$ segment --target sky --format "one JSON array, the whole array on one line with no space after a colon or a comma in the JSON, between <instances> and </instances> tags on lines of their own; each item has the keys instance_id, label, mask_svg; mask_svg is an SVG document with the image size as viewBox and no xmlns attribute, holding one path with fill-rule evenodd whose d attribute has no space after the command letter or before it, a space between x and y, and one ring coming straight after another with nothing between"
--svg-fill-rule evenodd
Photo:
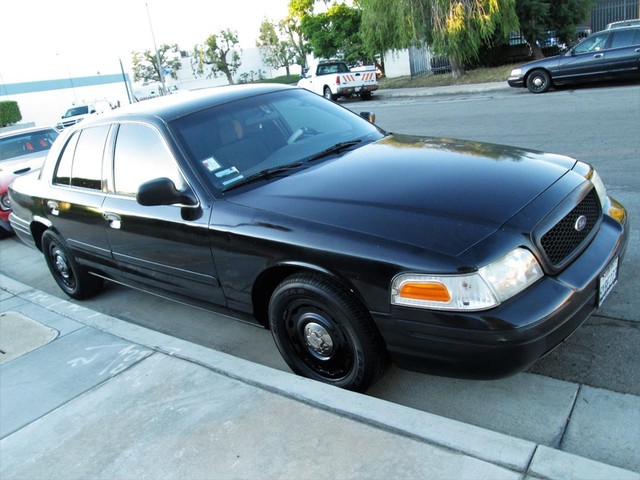
<instances>
[{"instance_id":1,"label":"sky","mask_svg":"<svg viewBox=\"0 0 640 480\"><path fill-rule=\"evenodd\" d=\"M243 49L254 48L260 24L264 18L279 20L286 16L289 0L39 0L3 0L0 14L2 18L0 32L0 83L14 83L119 72L119 59L124 63L126 72L130 69L132 51L153 50L153 40L149 19L153 28L156 45L177 43L182 50L191 50L195 44L204 42L208 36L227 28L237 31Z\"/></svg>"}]
</instances>

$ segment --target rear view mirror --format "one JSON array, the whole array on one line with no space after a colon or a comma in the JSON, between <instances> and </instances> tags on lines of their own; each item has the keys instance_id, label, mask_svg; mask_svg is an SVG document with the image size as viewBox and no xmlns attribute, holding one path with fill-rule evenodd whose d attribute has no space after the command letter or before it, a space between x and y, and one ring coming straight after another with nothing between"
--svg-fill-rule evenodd
<instances>
[{"instance_id":1,"label":"rear view mirror","mask_svg":"<svg viewBox=\"0 0 640 480\"><path fill-rule=\"evenodd\" d=\"M198 203L193 193L187 188L183 191L177 190L172 180L165 178L158 178L144 183L140 186L136 195L136 199L139 204L145 206L170 205L180 204L186 206L195 207Z\"/></svg>"},{"instance_id":2,"label":"rear view mirror","mask_svg":"<svg viewBox=\"0 0 640 480\"><path fill-rule=\"evenodd\" d=\"M371 123L375 123L375 113L366 111L364 111L359 113L359 115L366 120Z\"/></svg>"}]
</instances>

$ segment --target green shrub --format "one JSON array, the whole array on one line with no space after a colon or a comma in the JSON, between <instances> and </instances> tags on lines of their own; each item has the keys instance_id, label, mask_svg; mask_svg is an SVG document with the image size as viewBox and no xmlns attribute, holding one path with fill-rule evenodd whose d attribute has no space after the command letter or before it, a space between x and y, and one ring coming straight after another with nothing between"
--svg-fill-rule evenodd
<instances>
[{"instance_id":1,"label":"green shrub","mask_svg":"<svg viewBox=\"0 0 640 480\"><path fill-rule=\"evenodd\" d=\"M22 119L21 113L17 101L0 101L0 127L3 127L14 124L18 122Z\"/></svg>"}]
</instances>

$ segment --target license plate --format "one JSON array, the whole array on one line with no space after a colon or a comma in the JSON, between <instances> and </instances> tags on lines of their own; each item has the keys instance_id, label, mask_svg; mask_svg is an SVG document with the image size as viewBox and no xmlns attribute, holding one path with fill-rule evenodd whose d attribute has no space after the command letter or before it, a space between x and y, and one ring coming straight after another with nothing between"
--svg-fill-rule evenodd
<instances>
[{"instance_id":1,"label":"license plate","mask_svg":"<svg viewBox=\"0 0 640 480\"><path fill-rule=\"evenodd\" d=\"M618 269L619 259L617 256L610 265L606 268L604 272L601 276L599 282L599 289L598 306L601 306L605 299L609 294L617 282L618 276Z\"/></svg>"}]
</instances>

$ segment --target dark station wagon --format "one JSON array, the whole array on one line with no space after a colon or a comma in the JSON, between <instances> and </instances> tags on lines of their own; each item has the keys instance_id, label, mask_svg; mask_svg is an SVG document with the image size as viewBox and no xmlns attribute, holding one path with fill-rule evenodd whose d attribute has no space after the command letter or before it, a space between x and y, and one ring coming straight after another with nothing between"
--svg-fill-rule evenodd
<instances>
[{"instance_id":1,"label":"dark station wagon","mask_svg":"<svg viewBox=\"0 0 640 480\"><path fill-rule=\"evenodd\" d=\"M640 78L640 26L625 26L595 33L586 38L564 54L530 62L512 70L507 81L511 87L527 87L531 93L543 93L549 90L552 86L577 83L628 78Z\"/></svg>"},{"instance_id":2,"label":"dark station wagon","mask_svg":"<svg viewBox=\"0 0 640 480\"><path fill-rule=\"evenodd\" d=\"M40 173L18 178L9 189L14 210L10 220L21 240L40 249L58 285L72 298L82 299L98 293L104 278L269 327L278 348L294 373L331 384L363 392L379 378L389 360L412 370L478 378L496 378L524 370L566 338L603 302L615 284L628 237L626 210L608 195L595 169L571 158L497 145L442 138L417 137L388 133L343 107L304 90L279 85L221 87L147 101L75 127L57 140Z\"/></svg>"}]
</instances>

